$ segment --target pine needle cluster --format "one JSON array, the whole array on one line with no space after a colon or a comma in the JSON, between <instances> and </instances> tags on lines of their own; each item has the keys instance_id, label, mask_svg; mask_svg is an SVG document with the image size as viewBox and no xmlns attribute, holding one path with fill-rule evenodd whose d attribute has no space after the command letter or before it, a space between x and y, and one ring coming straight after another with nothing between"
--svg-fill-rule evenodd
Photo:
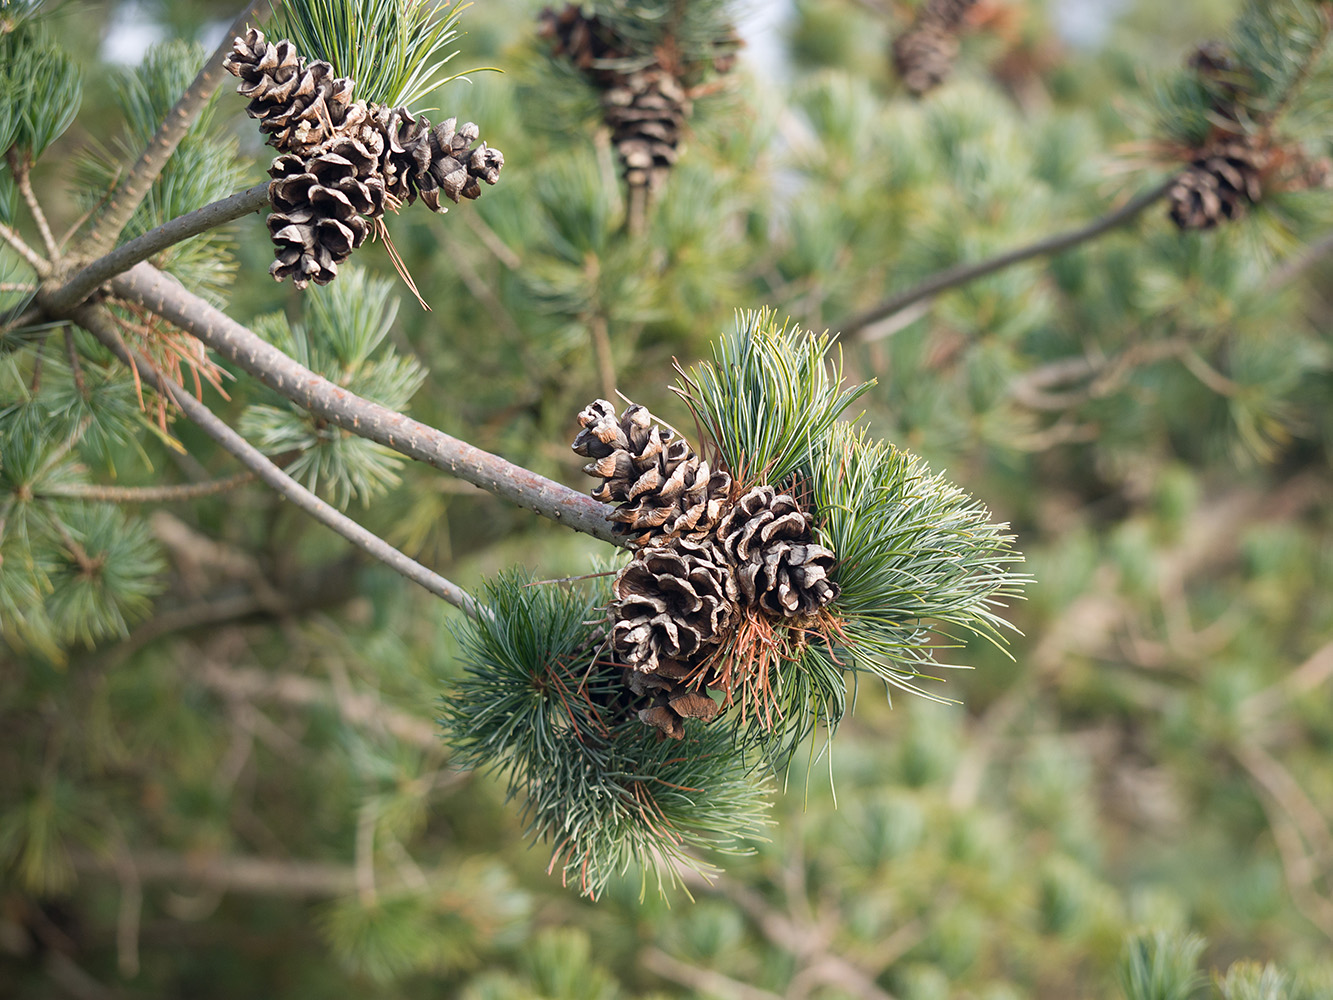
<instances>
[{"instance_id":1,"label":"pine needle cluster","mask_svg":"<svg viewBox=\"0 0 1333 1000\"><path fill-rule=\"evenodd\" d=\"M754 773L755 760L738 751L730 734L720 728L692 729L683 742L663 741L635 719L620 718L616 708L625 691L618 666L606 660L600 609L607 597L605 587L577 589L531 581L514 572L491 580L484 595L489 611L459 629L466 673L444 698L442 722L460 765L507 773L509 797L520 798L528 834L552 845L551 871L586 895L597 897L611 879L640 865L645 883L652 871L659 890L679 882L677 866L708 870L697 851L744 852L746 838L760 834L766 821L765 782Z\"/></svg>"},{"instance_id":2,"label":"pine needle cluster","mask_svg":"<svg viewBox=\"0 0 1333 1000\"><path fill-rule=\"evenodd\" d=\"M837 556L832 600L810 613L784 618L739 603L724 636L703 636L718 647L695 672L720 701L721 715L706 724L688 716L680 741L664 740L630 694L636 661L618 661L621 622L608 619L609 593L580 593L503 576L489 587L490 612L465 625L461 637L470 673L447 697L444 722L452 745L466 766L508 769L510 796L522 795L530 833L553 842L552 868L594 896L610 876L634 863L657 868L659 885L673 881L671 863L691 863L688 847L727 846L756 825L759 766L783 771L802 742L822 724L831 736L845 713L848 678L868 677L914 694L941 644L956 645L967 632L999 642L1005 624L997 609L1019 592L1026 579L1012 571L1011 539L982 506L907 454L869 439L864 430L837 419L869 386L844 387L827 337L811 337L765 312L738 315L735 329L718 343L713 360L683 371L676 390L685 400L737 495L769 485L797 498L812 515L817 539ZM646 553L671 542L648 540Z\"/></svg>"}]
</instances>

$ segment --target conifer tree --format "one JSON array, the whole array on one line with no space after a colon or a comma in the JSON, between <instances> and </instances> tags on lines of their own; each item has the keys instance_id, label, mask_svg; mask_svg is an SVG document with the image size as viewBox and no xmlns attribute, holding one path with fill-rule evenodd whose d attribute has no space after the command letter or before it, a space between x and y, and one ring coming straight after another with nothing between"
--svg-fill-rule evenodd
<instances>
[{"instance_id":1,"label":"conifer tree","mask_svg":"<svg viewBox=\"0 0 1333 1000\"><path fill-rule=\"evenodd\" d=\"M289 0L240 10L217 50L172 39L125 71L87 65L79 26L63 5L22 0L0 11L0 612L6 733L0 838L4 962L25 996L105 982L222 996L287 982L392 996L419 979L466 997L629 995L1194 997L1208 986L1222 999L1323 996L1333 919L1326 761L1329 597L1327 296L1331 5L1317 0L1236 3L1229 24L1199 16L1152 75L1116 56L1062 51L1042 2L797 3L783 78L764 89L748 69L735 5L715 0L631 0L480 11L428 0ZM206 975L262 924L279 944ZM162 944L192 920L207 930L197 951ZM1283 965L1229 962L1266 941ZM1140 10L1120 30L1152 34Z\"/></svg>"}]
</instances>

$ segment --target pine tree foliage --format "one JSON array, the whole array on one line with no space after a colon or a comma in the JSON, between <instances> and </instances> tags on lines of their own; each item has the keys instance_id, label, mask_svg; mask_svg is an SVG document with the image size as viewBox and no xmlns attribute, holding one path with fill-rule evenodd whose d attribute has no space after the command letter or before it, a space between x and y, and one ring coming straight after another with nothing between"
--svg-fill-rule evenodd
<instances>
[{"instance_id":1,"label":"pine tree foliage","mask_svg":"<svg viewBox=\"0 0 1333 1000\"><path fill-rule=\"evenodd\" d=\"M385 343L399 308L390 281L370 277L365 271L349 269L337 285L306 297L306 320L290 324L280 312L257 319L256 326L273 344L331 382L394 410L404 412L427 375L415 358L402 356ZM344 509L355 498L364 506L397 482L403 459L391 449L327 425L289 402L248 405L238 424L243 434L267 453L285 458L288 473L312 489L327 493Z\"/></svg>"},{"instance_id":2,"label":"pine tree foliage","mask_svg":"<svg viewBox=\"0 0 1333 1000\"><path fill-rule=\"evenodd\" d=\"M505 180L446 221L409 211L393 221L394 249L434 312L392 306L388 248L369 244L331 287L298 295L257 275L271 249L262 221L243 220L161 250L151 260L334 383L580 489L572 414L618 388L707 454L728 452L750 480L774 471L818 517L812 539L833 551L846 642L811 641L783 687L783 728L746 729L734 710L666 740L632 717L583 744L573 730L606 707L551 695L562 686L612 702L629 697L603 646L611 577L576 581L606 549L302 412L107 283L94 296L130 346L200 397L288 472L506 613L462 624L260 486L87 332L45 311L50 291L87 262L80 216L121 182L202 61L203 50L170 40L134 71L109 71L95 55L110 5L7 4L0 22L0 498L0 979L19 997L65 996L68 982L162 995L464 995L469 997L754 996L1322 1000L1333 992L1327 881L1333 549L1325 504L1331 422L1327 244L1333 201L1318 179L1329 145L1327 2L1121 4L1100 40L1070 42L1046 0L976 3L948 78L918 101L896 84L889 48L918 5L802 0L778 32L775 76L755 70L747 48L722 82L711 60L744 4L597 3L644 67L668 38L687 42L699 73L675 162L650 201L636 207L603 132L600 92L577 67L560 67L527 2L454 7L369 1L348 7L430 25L442 47L413 65L390 40L333 38L401 79L452 74L448 53L505 70L450 89L448 107L506 151ZM198 116L119 242L244 189L267 166L243 100L226 91ZM1112 227L880 312L933 276L1074 230L1102 216ZM1163 199L1117 217L1181 173L1208 229L1179 232ZM682 854L660 871L689 890L666 904L639 858L665 842ZM763 306L789 324L714 344L739 308ZM767 337L780 364L748 383L715 359L743 361ZM185 36L195 14L234 16L216 5L170 4L162 15ZM669 387L672 359L714 402L693 408ZM1010 531L1035 582L1010 602ZM883 682L916 685L946 702L878 697ZM840 332L838 366L802 336ZM840 718L836 743L793 738ZM786 397L800 419L757 422Z\"/></svg>"}]
</instances>

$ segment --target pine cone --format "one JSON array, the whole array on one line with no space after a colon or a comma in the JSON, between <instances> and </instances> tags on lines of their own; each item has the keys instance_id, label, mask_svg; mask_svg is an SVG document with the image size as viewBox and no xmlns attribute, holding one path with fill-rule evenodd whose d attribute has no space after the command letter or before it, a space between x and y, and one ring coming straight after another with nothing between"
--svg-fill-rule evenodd
<instances>
[{"instance_id":1,"label":"pine cone","mask_svg":"<svg viewBox=\"0 0 1333 1000\"><path fill-rule=\"evenodd\" d=\"M377 177L360 178L356 163L337 152L319 153L308 161L292 154L280 155L271 166L270 200L275 210L266 220L277 252L269 271L279 282L290 275L298 288L304 288L311 281L325 285L337 275L338 265L363 243L371 225L364 217L382 212L383 188Z\"/></svg>"},{"instance_id":2,"label":"pine cone","mask_svg":"<svg viewBox=\"0 0 1333 1000\"><path fill-rule=\"evenodd\" d=\"M721 643L735 618L736 582L725 557L713 543L676 539L668 546L651 547L638 552L613 583L611 647L619 659L634 671L651 674L663 669L669 678L684 666L693 667Z\"/></svg>"},{"instance_id":3,"label":"pine cone","mask_svg":"<svg viewBox=\"0 0 1333 1000\"><path fill-rule=\"evenodd\" d=\"M270 135L267 141L281 151L308 155L342 125L352 101L353 80L333 76L332 66L323 60L307 64L290 41L268 42L261 31L251 28L245 36L234 40L232 52L224 59L223 68L241 79L237 92L251 100L246 113L260 121L260 130Z\"/></svg>"},{"instance_id":4,"label":"pine cone","mask_svg":"<svg viewBox=\"0 0 1333 1000\"><path fill-rule=\"evenodd\" d=\"M627 185L657 190L665 180L678 157L683 127L692 107L683 87L673 74L656 65L623 76L618 84L604 91L602 96L603 118L612 131L612 139L622 164Z\"/></svg>"},{"instance_id":5,"label":"pine cone","mask_svg":"<svg viewBox=\"0 0 1333 1000\"><path fill-rule=\"evenodd\" d=\"M612 403L598 399L583 410L577 417L582 428L572 445L574 452L592 459L583 472L603 481L591 494L596 500L620 505L612 517L615 533L633 536L633 545L646 545L656 538L680 535L696 540L707 536L721 518L731 486L731 476L723 470L712 471L673 431L660 427L646 407L632 403L617 420Z\"/></svg>"},{"instance_id":6,"label":"pine cone","mask_svg":"<svg viewBox=\"0 0 1333 1000\"><path fill-rule=\"evenodd\" d=\"M1242 217L1250 204L1257 203L1262 196L1262 172L1268 164L1269 151L1256 147L1247 137L1222 142L1198 155L1181 175L1168 193L1171 204L1170 217L1181 230L1212 228L1224 220L1232 221Z\"/></svg>"},{"instance_id":7,"label":"pine cone","mask_svg":"<svg viewBox=\"0 0 1333 1000\"><path fill-rule=\"evenodd\" d=\"M977 0L927 0L918 11L916 22L917 26L930 25L949 31L956 31L961 25L971 8L976 4Z\"/></svg>"},{"instance_id":8,"label":"pine cone","mask_svg":"<svg viewBox=\"0 0 1333 1000\"><path fill-rule=\"evenodd\" d=\"M682 739L684 735L684 720L695 717L706 723L717 715L721 706L701 690L699 682L688 684L685 680L696 672L694 667L679 661L660 661L656 673L644 673L628 668L624 670L624 683L635 696L650 698L650 704L636 711L640 721L657 729L669 738Z\"/></svg>"},{"instance_id":9,"label":"pine cone","mask_svg":"<svg viewBox=\"0 0 1333 1000\"><path fill-rule=\"evenodd\" d=\"M623 59L629 54L622 46L618 45L611 30L596 16L586 17L578 4L570 3L558 12L548 7L543 9L538 16L540 37L548 41L553 55L563 56L576 67L586 72L594 71L597 61Z\"/></svg>"},{"instance_id":10,"label":"pine cone","mask_svg":"<svg viewBox=\"0 0 1333 1000\"><path fill-rule=\"evenodd\" d=\"M920 96L944 82L950 74L959 50L958 40L952 31L930 22L915 25L895 39L892 46L893 64L898 75L907 89L915 95Z\"/></svg>"},{"instance_id":11,"label":"pine cone","mask_svg":"<svg viewBox=\"0 0 1333 1000\"><path fill-rule=\"evenodd\" d=\"M811 615L838 597L839 587L829 577L836 557L833 551L812 541L812 517L802 510L792 495L778 494L772 486L756 486L741 496L717 526L717 540L735 569L740 602L775 616L792 617Z\"/></svg>"}]
</instances>

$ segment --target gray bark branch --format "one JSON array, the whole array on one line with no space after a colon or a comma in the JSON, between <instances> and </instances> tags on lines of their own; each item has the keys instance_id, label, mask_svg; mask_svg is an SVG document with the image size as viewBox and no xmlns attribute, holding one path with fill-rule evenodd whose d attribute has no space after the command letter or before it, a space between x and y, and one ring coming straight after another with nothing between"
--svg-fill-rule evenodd
<instances>
[{"instance_id":1,"label":"gray bark branch","mask_svg":"<svg viewBox=\"0 0 1333 1000\"><path fill-rule=\"evenodd\" d=\"M845 336L849 336L918 302L931 298L948 289L960 286L1030 259L1059 253L1128 223L1167 194L1174 181L1174 177L1143 193L1107 215L1083 227L1050 237L975 264L960 264L937 273L914 287L887 299L874 307L849 317L833 327Z\"/></svg>"},{"instance_id":2,"label":"gray bark branch","mask_svg":"<svg viewBox=\"0 0 1333 1000\"><path fill-rule=\"evenodd\" d=\"M617 545L626 545L625 538L611 533L610 509L592 498L339 387L310 370L148 264L141 263L111 281L115 293L171 322L281 395L333 424L467 481L491 493L572 528Z\"/></svg>"},{"instance_id":3,"label":"gray bark branch","mask_svg":"<svg viewBox=\"0 0 1333 1000\"><path fill-rule=\"evenodd\" d=\"M404 576L474 617L481 611L475 601L459 587L420 564L304 488L181 387L156 371L149 363L129 350L106 312L96 307L85 307L75 313L73 318L116 355L125 364L137 369L140 378L172 401L191 420L273 489L296 506Z\"/></svg>"}]
</instances>

